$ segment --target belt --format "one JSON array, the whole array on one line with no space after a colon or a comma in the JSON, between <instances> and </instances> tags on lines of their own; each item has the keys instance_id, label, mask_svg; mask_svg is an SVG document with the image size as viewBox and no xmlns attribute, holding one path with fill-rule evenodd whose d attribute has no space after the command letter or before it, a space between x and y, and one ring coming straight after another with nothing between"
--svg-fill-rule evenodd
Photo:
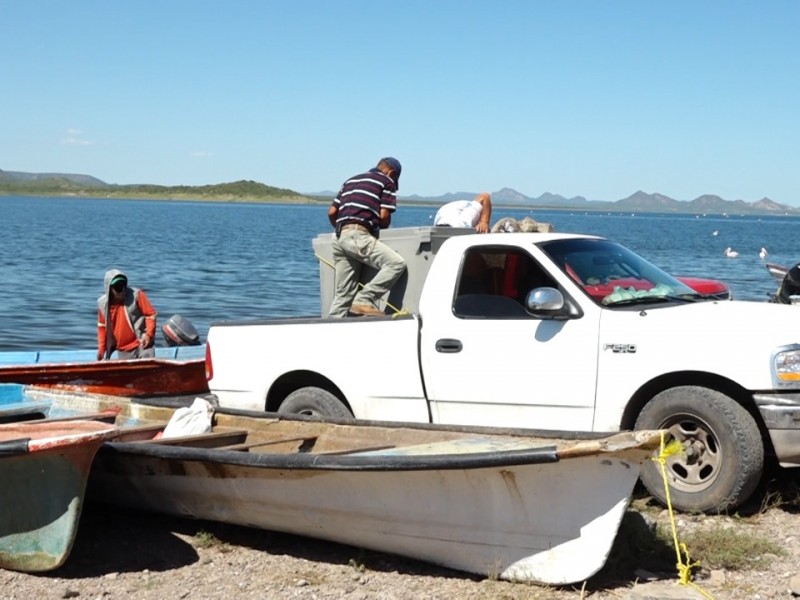
<instances>
[{"instance_id":1,"label":"belt","mask_svg":"<svg viewBox=\"0 0 800 600\"><path fill-rule=\"evenodd\" d=\"M341 230L342 231L350 229L362 230L367 233L371 234L370 229L365 226L361 224L355 223L351 223L342 225Z\"/></svg>"}]
</instances>

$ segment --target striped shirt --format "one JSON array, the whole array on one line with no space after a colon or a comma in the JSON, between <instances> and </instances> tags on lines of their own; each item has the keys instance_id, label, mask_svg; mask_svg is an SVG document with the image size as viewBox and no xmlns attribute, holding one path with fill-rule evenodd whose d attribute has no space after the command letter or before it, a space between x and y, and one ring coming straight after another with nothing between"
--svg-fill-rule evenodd
<instances>
[{"instance_id":1,"label":"striped shirt","mask_svg":"<svg viewBox=\"0 0 800 600\"><path fill-rule=\"evenodd\" d=\"M354 176L345 182L333 202L337 209L336 230L340 232L341 226L348 224L360 224L366 226L374 237L379 237L381 219L380 214L382 208L392 212L396 211L396 186L393 180L375 167L368 172Z\"/></svg>"}]
</instances>

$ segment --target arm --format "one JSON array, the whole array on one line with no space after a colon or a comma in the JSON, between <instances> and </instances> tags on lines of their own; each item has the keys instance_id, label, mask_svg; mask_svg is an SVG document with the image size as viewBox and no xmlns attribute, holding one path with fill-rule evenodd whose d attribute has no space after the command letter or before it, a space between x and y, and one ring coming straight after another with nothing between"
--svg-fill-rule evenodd
<instances>
[{"instance_id":1,"label":"arm","mask_svg":"<svg viewBox=\"0 0 800 600\"><path fill-rule=\"evenodd\" d=\"M106 325L104 316L98 308L97 315L98 313L97 322L97 335L98 343L97 360L104 360L106 349Z\"/></svg>"},{"instance_id":2,"label":"arm","mask_svg":"<svg viewBox=\"0 0 800 600\"><path fill-rule=\"evenodd\" d=\"M384 188L381 198L380 209L380 229L386 229L390 227L392 214L396 209L396 184L390 180L388 184Z\"/></svg>"},{"instance_id":3,"label":"arm","mask_svg":"<svg viewBox=\"0 0 800 600\"><path fill-rule=\"evenodd\" d=\"M137 296L137 303L145 319L145 334L141 341L142 348L147 348L154 345L157 317L157 313L143 290L140 290Z\"/></svg>"},{"instance_id":4,"label":"arm","mask_svg":"<svg viewBox=\"0 0 800 600\"><path fill-rule=\"evenodd\" d=\"M380 225L381 229L388 229L391 223L391 219L392 211L385 208L381 208L380 215Z\"/></svg>"},{"instance_id":5,"label":"arm","mask_svg":"<svg viewBox=\"0 0 800 600\"><path fill-rule=\"evenodd\" d=\"M488 233L490 229L491 213L492 209L490 195L487 193L480 193L475 199L475 201L481 204L481 213L479 219L479 221L476 226L476 231L479 233Z\"/></svg>"},{"instance_id":6,"label":"arm","mask_svg":"<svg viewBox=\"0 0 800 600\"><path fill-rule=\"evenodd\" d=\"M336 220L338 216L338 205L332 203L328 210L328 217L331 224L334 228L336 224Z\"/></svg>"}]
</instances>

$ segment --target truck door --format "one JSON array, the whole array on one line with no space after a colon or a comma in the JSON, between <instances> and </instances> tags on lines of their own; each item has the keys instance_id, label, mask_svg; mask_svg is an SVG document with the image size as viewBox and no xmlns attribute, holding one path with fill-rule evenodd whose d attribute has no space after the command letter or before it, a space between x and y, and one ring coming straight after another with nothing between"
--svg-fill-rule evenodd
<instances>
[{"instance_id":1,"label":"truck door","mask_svg":"<svg viewBox=\"0 0 800 600\"><path fill-rule=\"evenodd\" d=\"M441 310L434 315L423 314L420 348L423 375L434 421L442 423L569 430L592 430L597 376L599 317L598 311L584 312L531 254L517 246L469 248L464 254L452 298L441 298ZM526 311L524 304L528 291L538 287L556 287L576 310L570 318L558 320L536 318Z\"/></svg>"}]
</instances>

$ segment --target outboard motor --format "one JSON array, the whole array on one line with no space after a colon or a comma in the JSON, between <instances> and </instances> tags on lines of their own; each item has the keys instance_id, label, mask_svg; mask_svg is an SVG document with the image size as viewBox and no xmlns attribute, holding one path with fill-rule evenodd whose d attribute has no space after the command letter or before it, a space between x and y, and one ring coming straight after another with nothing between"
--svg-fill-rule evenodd
<instances>
[{"instance_id":1,"label":"outboard motor","mask_svg":"<svg viewBox=\"0 0 800 600\"><path fill-rule=\"evenodd\" d=\"M185 346L195 346L201 344L198 332L188 319L176 314L170 317L162 327L162 333L168 347Z\"/></svg>"},{"instance_id":2,"label":"outboard motor","mask_svg":"<svg viewBox=\"0 0 800 600\"><path fill-rule=\"evenodd\" d=\"M800 292L800 262L787 271L776 294L776 302L786 304L794 304L792 296L799 300Z\"/></svg>"}]
</instances>

